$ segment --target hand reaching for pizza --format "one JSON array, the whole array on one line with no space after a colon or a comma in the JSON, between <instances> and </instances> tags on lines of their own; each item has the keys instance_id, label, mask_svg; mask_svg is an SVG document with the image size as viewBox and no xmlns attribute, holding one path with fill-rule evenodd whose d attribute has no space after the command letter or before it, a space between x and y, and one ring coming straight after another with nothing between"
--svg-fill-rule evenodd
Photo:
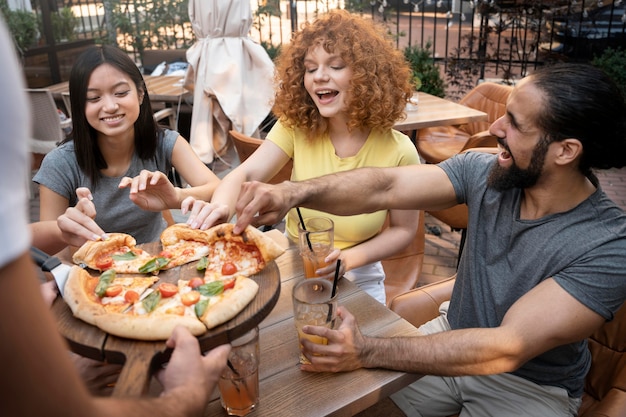
<instances>
[{"instance_id":1,"label":"hand reaching for pizza","mask_svg":"<svg viewBox=\"0 0 626 417\"><path fill-rule=\"evenodd\" d=\"M138 206L143 209L149 211L160 211L177 207L179 199L178 191L163 172L157 171L152 172L147 170L142 170L139 175L133 178L127 177L122 178L118 186L120 188L130 188L129 198Z\"/></svg>"},{"instance_id":2,"label":"hand reaching for pizza","mask_svg":"<svg viewBox=\"0 0 626 417\"><path fill-rule=\"evenodd\" d=\"M181 207L182 214L189 214L188 218L186 223L193 229L197 229L206 230L211 227L218 224L228 222L230 218L230 210L227 205L211 203L196 199L193 197L188 197L183 200Z\"/></svg>"},{"instance_id":3,"label":"hand reaching for pizza","mask_svg":"<svg viewBox=\"0 0 626 417\"><path fill-rule=\"evenodd\" d=\"M93 199L90 189L83 187L76 189L76 193L78 200L76 206L67 208L64 214L58 217L57 224L61 232L64 241L70 245L79 247L84 244L87 240L97 240L106 238L106 234L93 219L96 217L96 210L92 200Z\"/></svg>"},{"instance_id":4,"label":"hand reaching for pizza","mask_svg":"<svg viewBox=\"0 0 626 417\"><path fill-rule=\"evenodd\" d=\"M289 202L288 197L294 194L293 189L291 193L286 187L292 187L293 183L286 181L280 184L274 185L264 183L256 181L243 182L239 197L235 207L237 216L237 220L234 231L235 234L240 233L250 224L255 226L275 224L284 219L289 209L295 206Z\"/></svg>"},{"instance_id":5,"label":"hand reaching for pizza","mask_svg":"<svg viewBox=\"0 0 626 417\"><path fill-rule=\"evenodd\" d=\"M201 356L198 341L186 328L179 326L174 329L171 337L167 340L166 345L174 349L169 364L157 373L157 378L164 387L163 395L167 395L169 391L183 387L188 390L190 396L193 393L206 396L204 401L198 403L205 404L213 391L225 366L230 349L230 344L222 345L209 351L205 356Z\"/></svg>"}]
</instances>

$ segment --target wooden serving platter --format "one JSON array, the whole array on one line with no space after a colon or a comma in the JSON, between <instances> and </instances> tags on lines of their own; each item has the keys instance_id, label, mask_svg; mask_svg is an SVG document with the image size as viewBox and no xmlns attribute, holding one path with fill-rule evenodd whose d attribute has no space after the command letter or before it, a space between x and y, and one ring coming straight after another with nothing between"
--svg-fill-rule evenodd
<instances>
[{"instance_id":1,"label":"wooden serving platter","mask_svg":"<svg viewBox=\"0 0 626 417\"><path fill-rule=\"evenodd\" d=\"M96 327L74 317L69 307L62 298L58 297L53 304L52 310L56 317L59 331L64 336L73 352L89 358L124 365L112 395L121 396L139 396L147 392L150 380L156 369L169 360L172 351L165 346L165 341L145 341L122 338L108 334ZM202 351L207 351L217 346L232 341L258 325L273 309L280 295L280 274L277 264L273 260L259 273L249 278L259 283L259 290L252 302L233 319L197 337ZM188 280L197 276L202 278L203 272L196 269L197 261L172 269L159 272L159 282L170 282L176 284L179 279ZM160 253L161 243L155 242L138 246L150 253ZM58 256L67 263L70 256ZM95 276L99 276L100 271L89 271Z\"/></svg>"}]
</instances>

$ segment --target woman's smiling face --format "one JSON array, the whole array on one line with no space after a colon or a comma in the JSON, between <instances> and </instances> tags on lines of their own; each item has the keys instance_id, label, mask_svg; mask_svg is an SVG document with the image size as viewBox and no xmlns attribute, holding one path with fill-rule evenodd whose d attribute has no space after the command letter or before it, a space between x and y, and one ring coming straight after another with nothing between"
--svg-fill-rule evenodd
<instances>
[{"instance_id":1,"label":"woman's smiling face","mask_svg":"<svg viewBox=\"0 0 626 417\"><path fill-rule=\"evenodd\" d=\"M352 71L346 64L340 56L333 54L329 54L320 44L311 48L307 53L304 59L305 74L304 75L304 84L305 88L309 94L323 117L330 118L341 116L345 111L349 93L350 81L352 77Z\"/></svg>"},{"instance_id":2,"label":"woman's smiling face","mask_svg":"<svg viewBox=\"0 0 626 417\"><path fill-rule=\"evenodd\" d=\"M124 133L134 128L134 124L139 116L141 103L143 99L143 93L139 92L129 76L109 64L103 64L96 68L90 76L86 96L85 114L88 122L95 130L107 136L116 136Z\"/></svg>"}]
</instances>

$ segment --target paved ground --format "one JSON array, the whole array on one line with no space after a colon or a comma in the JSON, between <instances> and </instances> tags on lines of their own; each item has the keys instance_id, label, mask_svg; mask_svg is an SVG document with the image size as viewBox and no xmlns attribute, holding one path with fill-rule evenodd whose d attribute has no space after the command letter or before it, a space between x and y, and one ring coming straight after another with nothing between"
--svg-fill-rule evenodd
<instances>
[{"instance_id":1,"label":"paved ground","mask_svg":"<svg viewBox=\"0 0 626 417\"><path fill-rule=\"evenodd\" d=\"M427 233L426 237L425 256L420 284L434 282L455 274L460 237L460 232L451 230L448 226L426 214L426 226L436 226L441 232L440 237ZM626 210L626 168L600 171L598 175L601 185L607 194L619 205ZM212 169L221 177L238 164L238 158L232 146L223 156L212 164ZM30 201L30 209L31 221L37 221L39 217L39 205L37 189L33 185L32 190L32 197ZM175 212L175 218L182 220L179 214Z\"/></svg>"}]
</instances>

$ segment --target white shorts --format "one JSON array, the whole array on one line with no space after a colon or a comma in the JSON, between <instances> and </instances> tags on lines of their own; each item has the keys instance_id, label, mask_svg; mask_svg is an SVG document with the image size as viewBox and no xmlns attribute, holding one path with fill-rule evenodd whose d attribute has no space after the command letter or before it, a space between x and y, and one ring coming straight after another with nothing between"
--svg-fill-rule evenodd
<instances>
[{"instance_id":1,"label":"white shorts","mask_svg":"<svg viewBox=\"0 0 626 417\"><path fill-rule=\"evenodd\" d=\"M360 288L381 303L386 305L386 297L384 285L385 275L384 270L380 261L378 261L349 271L344 274L344 278L348 279L354 283Z\"/></svg>"}]
</instances>

